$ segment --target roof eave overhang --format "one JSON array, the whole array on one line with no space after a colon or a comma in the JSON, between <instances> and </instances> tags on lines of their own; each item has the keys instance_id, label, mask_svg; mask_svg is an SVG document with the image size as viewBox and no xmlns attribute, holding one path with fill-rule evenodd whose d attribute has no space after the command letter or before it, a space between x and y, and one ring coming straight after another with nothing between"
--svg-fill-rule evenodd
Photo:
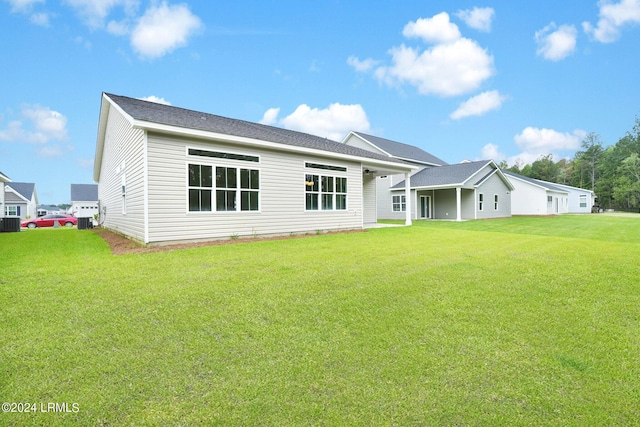
<instances>
[{"instance_id":1,"label":"roof eave overhang","mask_svg":"<svg viewBox=\"0 0 640 427\"><path fill-rule=\"evenodd\" d=\"M194 138L226 142L235 144L274 150L292 152L302 154L333 158L342 160L359 162L368 166L377 167L383 167L387 170L398 172L408 172L419 168L412 165L390 161L375 159L353 155L290 145L251 138L231 135L196 129L179 127L158 123L134 119L131 125L135 128L141 129L149 132L190 137Z\"/></svg>"}]
</instances>

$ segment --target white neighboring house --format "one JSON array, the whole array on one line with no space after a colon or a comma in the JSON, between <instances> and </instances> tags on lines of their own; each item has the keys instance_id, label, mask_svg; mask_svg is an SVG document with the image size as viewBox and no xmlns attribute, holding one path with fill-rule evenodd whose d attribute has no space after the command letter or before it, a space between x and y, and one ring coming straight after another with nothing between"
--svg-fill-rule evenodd
<instances>
[{"instance_id":1,"label":"white neighboring house","mask_svg":"<svg viewBox=\"0 0 640 427\"><path fill-rule=\"evenodd\" d=\"M15 182L5 182L4 199L4 216L15 216L19 217L23 220L37 217L37 211L38 199L36 189L34 183Z\"/></svg>"},{"instance_id":2,"label":"white neighboring house","mask_svg":"<svg viewBox=\"0 0 640 427\"><path fill-rule=\"evenodd\" d=\"M415 167L399 160L304 133L111 94L102 93L93 179L98 183L100 221L105 227L147 244L157 244L263 235L281 235L332 230L361 229L377 221L375 202L375 176L403 173L407 178ZM412 223L410 216L406 215L406 224ZM409 195L409 185L404 190Z\"/></svg>"},{"instance_id":3,"label":"white neighboring house","mask_svg":"<svg viewBox=\"0 0 640 427\"><path fill-rule=\"evenodd\" d=\"M552 184L560 188L566 190L568 193L568 213L591 213L596 201L596 196L594 192L590 190L561 184Z\"/></svg>"},{"instance_id":4,"label":"white neighboring house","mask_svg":"<svg viewBox=\"0 0 640 427\"><path fill-rule=\"evenodd\" d=\"M557 184L526 177L509 171L504 172L515 187L512 197L512 215L551 215L564 214L569 212L569 198L570 194L568 190Z\"/></svg>"},{"instance_id":5,"label":"white neighboring house","mask_svg":"<svg viewBox=\"0 0 640 427\"><path fill-rule=\"evenodd\" d=\"M70 213L77 218L94 218L94 215L98 214L98 184L70 184L70 190L71 202Z\"/></svg>"},{"instance_id":6,"label":"white neighboring house","mask_svg":"<svg viewBox=\"0 0 640 427\"><path fill-rule=\"evenodd\" d=\"M0 218L4 217L5 215L5 204L4 206L5 200L5 193L4 189L5 187L5 183L10 182L11 182L11 179L7 176L0 172L0 184L4 190L0 191Z\"/></svg>"},{"instance_id":7,"label":"white neighboring house","mask_svg":"<svg viewBox=\"0 0 640 427\"><path fill-rule=\"evenodd\" d=\"M511 216L511 197L512 185L493 160L474 162L466 162L450 165L418 147L358 132L352 131L343 140L343 144L359 147L416 165L419 169L410 176L410 207L407 207L407 197L401 189L406 185L404 176L398 175L382 176L376 180L377 190L377 207L378 217L382 219L402 219L408 210L413 219L437 219L462 220L507 217Z\"/></svg>"},{"instance_id":8,"label":"white neighboring house","mask_svg":"<svg viewBox=\"0 0 640 427\"><path fill-rule=\"evenodd\" d=\"M67 212L62 208L58 206L46 205L39 205L37 208L37 216L39 217L50 214L66 214Z\"/></svg>"}]
</instances>

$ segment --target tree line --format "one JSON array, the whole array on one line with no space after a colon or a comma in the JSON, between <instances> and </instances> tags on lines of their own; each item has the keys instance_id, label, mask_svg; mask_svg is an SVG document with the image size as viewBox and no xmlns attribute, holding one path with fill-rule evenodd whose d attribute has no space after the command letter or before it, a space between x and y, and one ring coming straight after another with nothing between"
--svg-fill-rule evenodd
<instances>
[{"instance_id":1,"label":"tree line","mask_svg":"<svg viewBox=\"0 0 640 427\"><path fill-rule=\"evenodd\" d=\"M572 159L564 159L554 162L552 154L541 156L531 164L523 165L518 163L509 167L504 161L499 165L503 169L529 177L554 183L558 183L591 190L596 194L597 202L602 208L624 210L636 210L640 209L640 118L637 117L632 131L629 131L613 145L605 147L598 134L593 132L588 134L581 142L581 149L577 151Z\"/></svg>"}]
</instances>

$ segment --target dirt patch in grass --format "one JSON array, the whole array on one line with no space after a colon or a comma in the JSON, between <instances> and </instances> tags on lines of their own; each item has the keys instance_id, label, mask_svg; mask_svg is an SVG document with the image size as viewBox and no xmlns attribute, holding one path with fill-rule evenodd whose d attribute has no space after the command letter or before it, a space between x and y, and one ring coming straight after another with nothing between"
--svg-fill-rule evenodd
<instances>
[{"instance_id":1,"label":"dirt patch in grass","mask_svg":"<svg viewBox=\"0 0 640 427\"><path fill-rule=\"evenodd\" d=\"M248 238L244 237L233 239L223 239L207 241L186 243L152 246L145 246L122 235L103 228L94 228L92 231L101 236L105 242L109 245L113 254L117 255L137 253L143 253L158 252L207 246L212 246L263 241L274 240L284 240L288 239L313 237L317 234L294 234L290 236L252 237ZM320 234L340 234L362 232L367 230L344 230L342 231L332 231Z\"/></svg>"}]
</instances>

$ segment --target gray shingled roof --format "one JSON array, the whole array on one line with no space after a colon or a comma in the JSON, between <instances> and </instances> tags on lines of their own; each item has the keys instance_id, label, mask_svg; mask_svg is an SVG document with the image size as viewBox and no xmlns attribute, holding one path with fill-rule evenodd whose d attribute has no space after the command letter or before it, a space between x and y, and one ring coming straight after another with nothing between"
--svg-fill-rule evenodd
<instances>
[{"instance_id":1,"label":"gray shingled roof","mask_svg":"<svg viewBox=\"0 0 640 427\"><path fill-rule=\"evenodd\" d=\"M35 183L13 182L7 182L6 185L10 187L26 199L30 201L33 196L35 188Z\"/></svg>"},{"instance_id":2,"label":"gray shingled roof","mask_svg":"<svg viewBox=\"0 0 640 427\"><path fill-rule=\"evenodd\" d=\"M309 134L251 122L219 116L187 109L106 93L104 94L118 105L129 115L137 120L211 132L249 138L293 146L319 150L401 164L406 164L405 162L335 141Z\"/></svg>"},{"instance_id":3,"label":"gray shingled roof","mask_svg":"<svg viewBox=\"0 0 640 427\"><path fill-rule=\"evenodd\" d=\"M548 190L560 192L567 193L567 190L561 188L556 186L551 183L524 176L507 170L502 171L507 175L523 180L532 184L540 186L545 188Z\"/></svg>"},{"instance_id":4,"label":"gray shingled roof","mask_svg":"<svg viewBox=\"0 0 640 427\"><path fill-rule=\"evenodd\" d=\"M391 155L391 156L407 160L414 160L418 162L440 166L449 164L448 163L425 151L418 147L363 133L354 131L353 133L357 135Z\"/></svg>"},{"instance_id":5,"label":"gray shingled roof","mask_svg":"<svg viewBox=\"0 0 640 427\"><path fill-rule=\"evenodd\" d=\"M71 201L98 201L98 184L71 184L70 189Z\"/></svg>"},{"instance_id":6,"label":"gray shingled roof","mask_svg":"<svg viewBox=\"0 0 640 427\"><path fill-rule=\"evenodd\" d=\"M484 167L491 161L486 161L469 162L451 165L436 167L426 168L411 176L410 181L412 188L419 187L441 187L458 185L463 183ZM404 180L392 187L393 189L400 188L404 188ZM482 181L486 176L479 178L476 184Z\"/></svg>"}]
</instances>

